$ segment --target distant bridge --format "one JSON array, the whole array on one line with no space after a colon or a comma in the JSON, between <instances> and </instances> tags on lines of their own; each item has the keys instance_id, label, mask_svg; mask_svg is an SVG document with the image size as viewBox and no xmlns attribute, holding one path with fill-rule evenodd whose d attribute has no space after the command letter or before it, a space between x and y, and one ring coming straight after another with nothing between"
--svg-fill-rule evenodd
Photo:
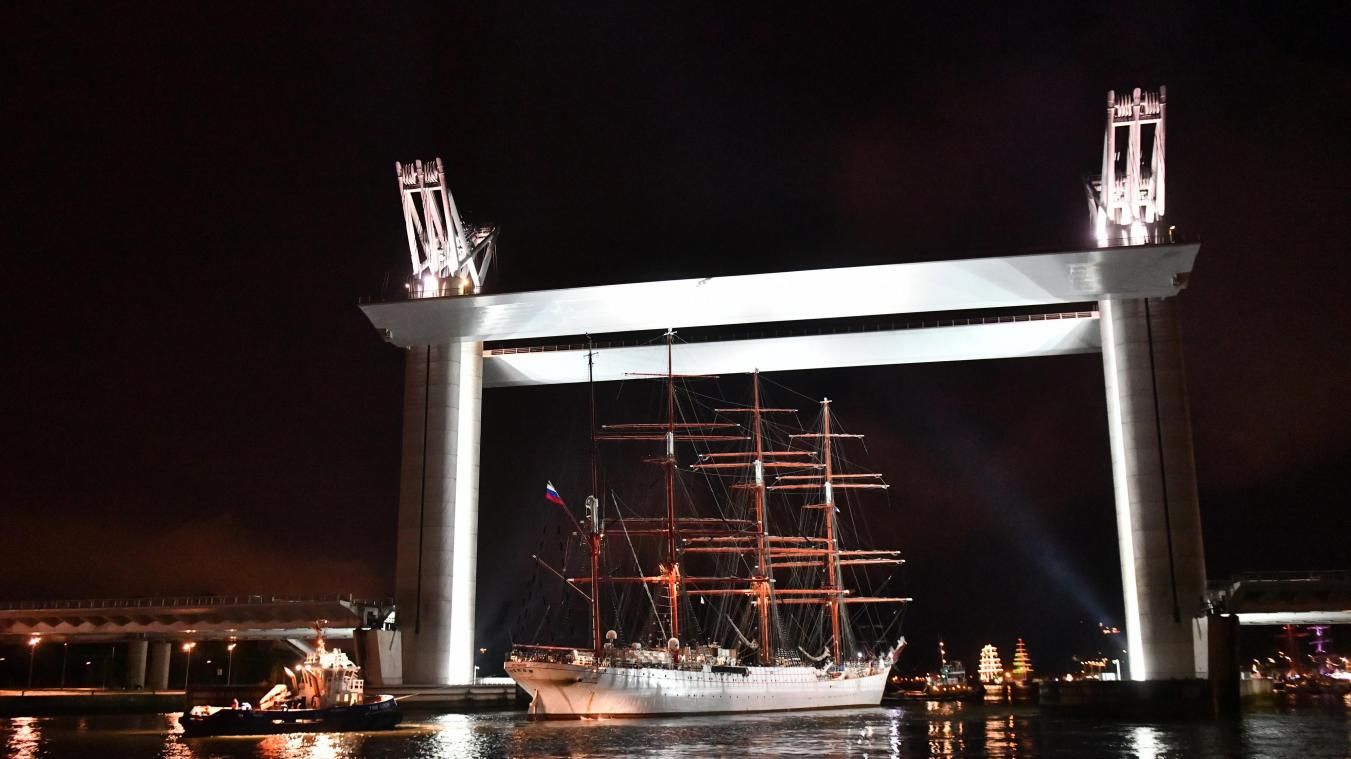
<instances>
[{"instance_id":1,"label":"distant bridge","mask_svg":"<svg viewBox=\"0 0 1351 759\"><path fill-rule=\"evenodd\" d=\"M1212 585L1208 593L1209 601L1215 612L1237 615L1240 625L1278 625L1351 624L1351 571L1335 570L1330 571L1244 573L1233 577L1228 583Z\"/></svg>"},{"instance_id":2,"label":"distant bridge","mask_svg":"<svg viewBox=\"0 0 1351 759\"><path fill-rule=\"evenodd\" d=\"M126 688L166 691L174 643L207 640L281 640L301 651L309 651L317 629L327 639L352 639L359 628L381 628L393 621L393 601L367 601L348 596L291 597L248 595L240 596L185 596L73 600L0 602L0 640L26 638L35 645L48 642L125 643ZM367 662L368 680L378 683L385 670L378 661ZM191 646L185 646L186 657L190 657Z\"/></svg>"},{"instance_id":3,"label":"distant bridge","mask_svg":"<svg viewBox=\"0 0 1351 759\"><path fill-rule=\"evenodd\" d=\"M40 636L58 641L101 642L135 639L158 640L208 639L271 640L312 639L317 626L327 638L352 638L354 628L381 627L393 612L393 601L366 601L347 596L291 597L248 595L244 596L183 596L140 598L0 602L0 638Z\"/></svg>"}]
</instances>

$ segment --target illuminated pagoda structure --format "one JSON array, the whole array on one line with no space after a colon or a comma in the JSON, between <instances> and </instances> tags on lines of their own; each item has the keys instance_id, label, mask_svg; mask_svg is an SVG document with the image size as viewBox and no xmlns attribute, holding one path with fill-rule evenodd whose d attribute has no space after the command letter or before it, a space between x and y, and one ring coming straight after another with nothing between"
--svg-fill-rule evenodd
<instances>
[{"instance_id":1,"label":"illuminated pagoda structure","mask_svg":"<svg viewBox=\"0 0 1351 759\"><path fill-rule=\"evenodd\" d=\"M991 644L987 644L981 649L978 673L979 678L982 683L998 683L1003 681L1005 676L1003 666L996 647Z\"/></svg>"},{"instance_id":2,"label":"illuminated pagoda structure","mask_svg":"<svg viewBox=\"0 0 1351 759\"><path fill-rule=\"evenodd\" d=\"M1033 670L1029 654L1023 640L1020 637L1017 641L1013 661L1013 666L1011 678L1014 682L1024 683L1030 681Z\"/></svg>"}]
</instances>

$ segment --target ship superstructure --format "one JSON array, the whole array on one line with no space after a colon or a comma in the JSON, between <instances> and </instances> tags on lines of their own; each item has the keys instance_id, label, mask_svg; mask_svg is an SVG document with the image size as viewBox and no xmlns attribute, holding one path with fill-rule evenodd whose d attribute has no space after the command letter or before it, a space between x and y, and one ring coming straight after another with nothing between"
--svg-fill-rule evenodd
<instances>
[{"instance_id":1,"label":"ship superstructure","mask_svg":"<svg viewBox=\"0 0 1351 759\"><path fill-rule=\"evenodd\" d=\"M601 502L594 454L586 517L575 532L589 550L588 572L563 579L586 598L591 612L591 646L517 645L505 669L532 697L531 714L551 718L830 708L879 704L889 670L903 643L872 645L854 639L849 611L854 605L906 603L908 597L858 593L844 582L846 569L903 564L899 551L849 548L842 546L840 491L884 491L887 487L880 473L845 471L837 449L841 441L863 437L833 429L831 400L822 400L819 431L782 434L782 425L773 424L776 440L769 440L767 419L798 410L762 406L760 375L751 374L751 404L714 407L715 421L700 421L683 415L677 401L677 384L711 378L675 374L673 366L674 332L666 332L667 372L646 376L664 381L664 421L596 426L592 392L592 442L637 441L661 444L660 454L644 459L663 468L661 514L625 515L617 499L607 518ZM621 641L616 629L603 633L606 588L636 588L648 611L647 641ZM677 491L677 474L700 475L723 487L725 502L715 503L715 515L701 515ZM695 446L695 461L682 469L677 443ZM644 562L636 545L644 541L655 560Z\"/></svg>"}]
</instances>

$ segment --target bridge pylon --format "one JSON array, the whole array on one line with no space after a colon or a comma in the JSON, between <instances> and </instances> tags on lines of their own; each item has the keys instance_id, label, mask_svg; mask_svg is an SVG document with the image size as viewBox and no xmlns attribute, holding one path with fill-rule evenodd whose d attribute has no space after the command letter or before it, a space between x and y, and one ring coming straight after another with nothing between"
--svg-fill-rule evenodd
<instances>
[{"instance_id":1,"label":"bridge pylon","mask_svg":"<svg viewBox=\"0 0 1351 759\"><path fill-rule=\"evenodd\" d=\"M1205 568L1190 421L1186 395L1177 298L1125 296L1107 297L1099 300L1101 338L1127 636L1127 659L1132 680L1192 678L1205 671ZM1166 88L1153 92L1136 89L1123 98L1109 91L1101 177L1088 180L1091 223L1100 247L1173 242L1172 228L1164 229L1166 189L1165 148Z\"/></svg>"},{"instance_id":2,"label":"bridge pylon","mask_svg":"<svg viewBox=\"0 0 1351 759\"><path fill-rule=\"evenodd\" d=\"M483 380L483 341L455 340L408 347L406 365L396 567L396 599L402 658L402 683L422 685L461 684L473 682L479 458ZM412 262L408 297L431 299L479 293L495 253L496 229L464 224L447 186L441 159L396 165Z\"/></svg>"}]
</instances>

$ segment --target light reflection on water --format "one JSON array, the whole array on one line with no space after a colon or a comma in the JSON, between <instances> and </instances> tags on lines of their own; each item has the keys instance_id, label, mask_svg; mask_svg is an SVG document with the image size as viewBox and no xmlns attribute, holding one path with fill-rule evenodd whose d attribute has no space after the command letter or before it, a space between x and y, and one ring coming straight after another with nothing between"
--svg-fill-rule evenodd
<instances>
[{"instance_id":1,"label":"light reflection on water","mask_svg":"<svg viewBox=\"0 0 1351 759\"><path fill-rule=\"evenodd\" d=\"M39 719L31 717L20 717L11 719L6 731L6 738L5 745L9 756L13 759L36 759L39 755L39 749L41 733Z\"/></svg>"},{"instance_id":2,"label":"light reflection on water","mask_svg":"<svg viewBox=\"0 0 1351 759\"><path fill-rule=\"evenodd\" d=\"M1249 711L1238 721L1142 723L1060 719L1042 716L1034 706L919 703L902 707L807 713L565 722L528 722L521 712L462 714L410 714L406 725L389 732L183 739L174 715L27 718L0 719L0 743L6 755L20 759L116 757L166 759L396 759L456 759L471 757L530 756L617 757L788 756L811 757L1064 757L1092 756L1152 758L1206 756L1351 757L1351 705L1338 701L1320 708Z\"/></svg>"},{"instance_id":3,"label":"light reflection on water","mask_svg":"<svg viewBox=\"0 0 1351 759\"><path fill-rule=\"evenodd\" d=\"M1133 754L1140 759L1158 759L1160 748L1160 744L1158 732L1153 726L1138 726L1133 729L1131 736Z\"/></svg>"}]
</instances>

